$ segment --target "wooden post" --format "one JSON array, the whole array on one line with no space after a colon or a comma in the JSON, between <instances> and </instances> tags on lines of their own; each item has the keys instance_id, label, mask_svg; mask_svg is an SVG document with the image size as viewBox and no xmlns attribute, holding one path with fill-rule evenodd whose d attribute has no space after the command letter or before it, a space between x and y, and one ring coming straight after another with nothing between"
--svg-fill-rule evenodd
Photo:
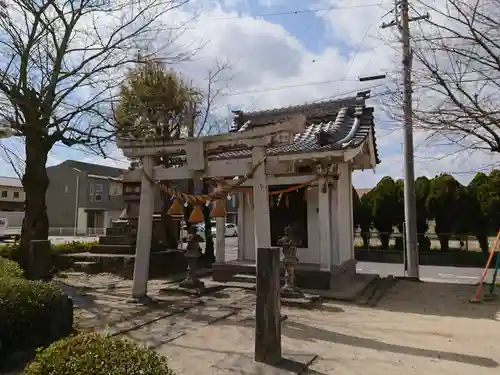
<instances>
[{"instance_id":1,"label":"wooden post","mask_svg":"<svg viewBox=\"0 0 500 375\"><path fill-rule=\"evenodd\" d=\"M257 277L257 293L255 321L255 344L254 357L255 361L273 365L281 360L281 330L280 307L280 282L279 278L280 266L280 248L276 247L259 247L257 251L257 265L256 269Z\"/></svg>"},{"instance_id":2,"label":"wooden post","mask_svg":"<svg viewBox=\"0 0 500 375\"><path fill-rule=\"evenodd\" d=\"M147 291L149 272L149 266L151 246L152 230L153 223L152 222L154 210L154 187L150 180L143 174L141 185L139 213L134 270L132 290L132 295L133 299L142 299L147 298ZM143 157L143 164L144 172L151 178L153 178L153 165L154 159L150 156Z\"/></svg>"},{"instance_id":3,"label":"wooden post","mask_svg":"<svg viewBox=\"0 0 500 375\"><path fill-rule=\"evenodd\" d=\"M253 187L254 209L254 224L255 230L256 248L262 247L266 248L271 246L271 236L270 217L268 189L266 171L266 163L261 161L266 155L266 149L262 146L258 146L252 148L252 157L253 165L260 163L253 175Z\"/></svg>"}]
</instances>

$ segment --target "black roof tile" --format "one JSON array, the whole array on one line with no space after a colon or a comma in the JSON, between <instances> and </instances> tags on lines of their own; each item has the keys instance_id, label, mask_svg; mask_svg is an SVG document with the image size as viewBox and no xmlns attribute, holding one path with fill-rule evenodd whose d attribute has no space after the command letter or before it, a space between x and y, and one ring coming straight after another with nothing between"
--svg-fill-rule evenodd
<instances>
[{"instance_id":1,"label":"black roof tile","mask_svg":"<svg viewBox=\"0 0 500 375\"><path fill-rule=\"evenodd\" d=\"M304 153L318 151L354 148L360 145L368 136L370 131L372 131L377 163L380 163L375 138L373 107L365 107L365 99L356 97L283 108L247 113L240 111L234 111L232 131L244 132L252 127L267 125L281 121L294 114L301 113L306 116L308 125L302 133L296 134L292 143L270 147L267 151L268 155L278 155L290 153ZM215 152L208 158L214 160L249 157L251 153L250 149L229 150L231 151ZM361 123L351 141L346 144L338 144L352 131L356 116L360 116ZM318 142L318 136L322 133L327 135L327 144Z\"/></svg>"}]
</instances>

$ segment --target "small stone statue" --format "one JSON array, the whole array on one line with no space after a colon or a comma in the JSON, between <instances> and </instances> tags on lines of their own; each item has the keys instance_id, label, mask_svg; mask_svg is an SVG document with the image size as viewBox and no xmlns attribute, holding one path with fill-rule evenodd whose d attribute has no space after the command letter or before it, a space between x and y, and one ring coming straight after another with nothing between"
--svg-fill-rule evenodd
<instances>
[{"instance_id":1,"label":"small stone statue","mask_svg":"<svg viewBox=\"0 0 500 375\"><path fill-rule=\"evenodd\" d=\"M185 279L179 284L180 287L190 289L199 289L204 288L204 283L200 280L198 278L196 274L197 268L198 259L201 254L201 249L197 238L196 227L192 225L189 229L187 239L187 246L186 251L184 255L187 259L188 263L187 275Z\"/></svg>"},{"instance_id":2,"label":"small stone statue","mask_svg":"<svg viewBox=\"0 0 500 375\"><path fill-rule=\"evenodd\" d=\"M281 296L288 298L302 297L303 293L295 286L295 269L298 262L298 259L296 255L297 251L297 246L300 245L300 241L296 240L292 225L287 225L284 230L284 236L278 240L278 244L282 246L283 257L283 263L285 267L285 285L281 289Z\"/></svg>"}]
</instances>

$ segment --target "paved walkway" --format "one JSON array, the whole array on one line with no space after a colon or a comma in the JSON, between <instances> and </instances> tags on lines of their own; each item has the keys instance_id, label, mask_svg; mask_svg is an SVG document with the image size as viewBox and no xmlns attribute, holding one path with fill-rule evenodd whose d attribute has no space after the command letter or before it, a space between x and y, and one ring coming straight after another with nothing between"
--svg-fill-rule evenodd
<instances>
[{"instance_id":1,"label":"paved walkway","mask_svg":"<svg viewBox=\"0 0 500 375\"><path fill-rule=\"evenodd\" d=\"M82 330L95 330L128 337L152 348L169 358L172 367L178 375L289 374L356 374L393 375L421 373L493 375L499 372L500 353L498 349L499 313L500 304L496 301L476 306L468 303L474 287L468 285L398 282L374 308L325 302L321 310L281 309L290 318L282 324L283 354L288 359L283 368L263 367L252 362L254 329L251 314L256 299L252 292L236 288L226 288L212 295L198 298L164 291L166 281L150 281L150 294L158 302L148 307L127 304L125 300L130 294L130 282L109 275L85 276L71 273L67 278L59 280L67 291L76 295L76 323Z\"/></svg>"}]
</instances>

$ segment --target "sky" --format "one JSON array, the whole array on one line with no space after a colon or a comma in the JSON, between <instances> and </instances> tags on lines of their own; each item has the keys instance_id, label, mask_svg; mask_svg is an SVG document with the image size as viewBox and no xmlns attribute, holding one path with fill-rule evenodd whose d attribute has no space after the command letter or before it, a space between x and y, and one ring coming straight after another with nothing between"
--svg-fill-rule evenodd
<instances>
[{"instance_id":1,"label":"sky","mask_svg":"<svg viewBox=\"0 0 500 375\"><path fill-rule=\"evenodd\" d=\"M226 117L230 109L257 110L299 104L350 95L367 88L373 89L368 104L375 107L376 121L376 141L382 163L373 171L356 171L352 177L355 188L371 188L384 176L403 178L403 156L402 124L390 119L382 104L387 90L385 81L360 83L357 77L385 73L390 78L400 74L401 64L394 30L380 28L382 22L390 22L393 16L386 13L394 7L391 0L194 0L187 5L166 15L165 21L175 27L186 21L182 34L177 38L175 48L188 48L195 45L202 46L190 60L172 66L200 87L204 87L208 73L218 61L227 62L231 68L224 73L224 79L219 83L220 93L215 106L219 116ZM416 175L432 176L445 172L454 174L462 183L467 183L477 171L486 171L499 159L485 153L457 152L453 147L429 138L429 133L414 131ZM118 149L111 147L108 151L108 158L104 159L82 149L73 149L57 144L50 154L48 164L53 165L71 159L126 168L128 164ZM24 146L18 141L10 139L1 141L19 156ZM0 175L15 176L14 171L7 162L0 161Z\"/></svg>"}]
</instances>

